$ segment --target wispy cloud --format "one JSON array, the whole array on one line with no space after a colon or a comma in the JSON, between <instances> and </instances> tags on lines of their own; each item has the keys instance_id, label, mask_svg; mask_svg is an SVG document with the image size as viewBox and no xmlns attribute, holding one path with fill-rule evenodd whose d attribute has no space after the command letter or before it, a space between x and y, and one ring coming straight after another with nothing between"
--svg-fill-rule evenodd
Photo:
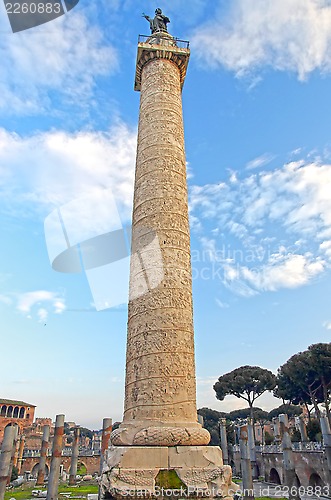
<instances>
[{"instance_id":1,"label":"wispy cloud","mask_svg":"<svg viewBox=\"0 0 331 500\"><path fill-rule=\"evenodd\" d=\"M64 297L57 293L45 290L39 290L28 292L16 294L12 293L0 296L0 302L8 306L14 306L16 310L31 320L35 315L39 322L45 322L50 314L62 314L66 308Z\"/></svg>"},{"instance_id":2,"label":"wispy cloud","mask_svg":"<svg viewBox=\"0 0 331 500\"><path fill-rule=\"evenodd\" d=\"M117 196L123 217L127 218L131 211L136 144L136 130L131 130L124 124L118 124L106 132L87 132L69 133L62 131L52 131L24 137L0 129L0 191L3 205L12 212L19 214L20 207L24 207L24 217L29 210L38 211L45 216L54 208L84 196L94 197L96 205L101 198L105 190L110 189Z\"/></svg>"},{"instance_id":3,"label":"wispy cloud","mask_svg":"<svg viewBox=\"0 0 331 500\"><path fill-rule=\"evenodd\" d=\"M255 173L238 180L235 184L231 182L219 184L192 187L190 202L192 215L197 219L198 233L203 250L211 256L210 261L216 262L222 269L222 284L237 294L248 297L263 291L273 291L283 288L293 288L305 285L315 279L331 266L331 169L331 165L316 162L312 163L301 160L270 171ZM227 234L228 247L224 247L223 234ZM215 225L223 230L219 233L215 232Z\"/></svg>"},{"instance_id":4,"label":"wispy cloud","mask_svg":"<svg viewBox=\"0 0 331 500\"><path fill-rule=\"evenodd\" d=\"M331 321L327 321L323 323L323 327L328 330L331 330Z\"/></svg>"},{"instance_id":5,"label":"wispy cloud","mask_svg":"<svg viewBox=\"0 0 331 500\"><path fill-rule=\"evenodd\" d=\"M329 0L235 0L229 4L228 10L221 8L212 21L198 28L191 39L195 52L199 54L203 62L215 67L221 65L241 76L251 73L266 66L272 67L277 70L295 72L300 80L304 80L312 71L331 72L331 6Z\"/></svg>"},{"instance_id":6,"label":"wispy cloud","mask_svg":"<svg viewBox=\"0 0 331 500\"><path fill-rule=\"evenodd\" d=\"M203 377L197 377L197 385L200 386L210 386L212 387L213 385L217 380L219 376L219 375L217 376L210 376L202 378Z\"/></svg>"},{"instance_id":7,"label":"wispy cloud","mask_svg":"<svg viewBox=\"0 0 331 500\"><path fill-rule=\"evenodd\" d=\"M215 301L216 299L216 304L222 309L226 309L230 307L228 303L222 301L216 298Z\"/></svg>"},{"instance_id":8,"label":"wispy cloud","mask_svg":"<svg viewBox=\"0 0 331 500\"><path fill-rule=\"evenodd\" d=\"M272 160L276 157L268 153L266 153L254 159L247 163L246 168L248 170L256 169L266 165L272 161Z\"/></svg>"},{"instance_id":9,"label":"wispy cloud","mask_svg":"<svg viewBox=\"0 0 331 500\"><path fill-rule=\"evenodd\" d=\"M115 49L107 44L102 33L98 27L89 24L86 17L81 13L73 12L69 15L60 17L49 24L13 35L9 29L8 21L5 15L1 16L0 23L1 36L0 41L1 52L6 55L2 59L0 90L0 112L7 114L26 114L41 113L51 109L51 92L57 92L65 101L67 105L74 102L80 105L84 104L91 96L96 80L99 76L109 74L115 71L118 66L117 55Z\"/></svg>"}]
</instances>

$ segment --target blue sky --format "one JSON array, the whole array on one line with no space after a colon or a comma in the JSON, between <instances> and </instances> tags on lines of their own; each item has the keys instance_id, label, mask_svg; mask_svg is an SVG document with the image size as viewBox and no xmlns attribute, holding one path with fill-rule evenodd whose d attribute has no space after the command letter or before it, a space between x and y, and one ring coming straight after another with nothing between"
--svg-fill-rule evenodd
<instances>
[{"instance_id":1,"label":"blue sky","mask_svg":"<svg viewBox=\"0 0 331 500\"><path fill-rule=\"evenodd\" d=\"M0 307L2 322L1 397L25 400L37 406L37 416L67 415L65 419L98 429L104 416L121 419L123 399L127 311L125 304L98 312L85 274L58 273L51 268L45 239L44 220L55 210L79 199L81 210L77 227L88 226L100 234L110 229L102 202L105 191L113 193L122 226L130 225L139 99L139 94L133 91L137 37L150 31L147 23L141 16L142 11L150 15L160 6L170 18L169 32L190 42L191 56L183 93L183 101L190 204L198 405L225 411L244 406L235 399L216 401L212 385L220 375L244 364L256 364L274 371L293 354L316 342L329 342L331 329L331 126L331 3L326 0L216 0L212 2L175 0L167 2L100 0L94 3L83 0L67 15L40 27L12 34L3 4L0 8L1 51L0 108L0 211L2 233L0 251ZM281 404L267 396L256 402L267 409ZM125 277L111 280L112 290L125 286Z\"/></svg>"}]
</instances>

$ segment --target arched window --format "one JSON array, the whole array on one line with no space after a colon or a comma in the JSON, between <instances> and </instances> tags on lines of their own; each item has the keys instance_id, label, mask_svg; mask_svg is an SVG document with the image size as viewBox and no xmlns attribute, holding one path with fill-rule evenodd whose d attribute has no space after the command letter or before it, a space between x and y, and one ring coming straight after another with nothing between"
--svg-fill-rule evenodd
<instances>
[{"instance_id":1,"label":"arched window","mask_svg":"<svg viewBox=\"0 0 331 500\"><path fill-rule=\"evenodd\" d=\"M269 481L272 483L279 485L281 485L281 482L280 477L278 472L275 468L271 468L270 472Z\"/></svg>"},{"instance_id":2,"label":"arched window","mask_svg":"<svg viewBox=\"0 0 331 500\"><path fill-rule=\"evenodd\" d=\"M4 404L1 408L1 416L6 416L7 408L6 404L5 406Z\"/></svg>"},{"instance_id":3,"label":"arched window","mask_svg":"<svg viewBox=\"0 0 331 500\"><path fill-rule=\"evenodd\" d=\"M323 482L320 476L315 472L311 474L309 481L309 486L314 486L312 487L320 486L324 486Z\"/></svg>"},{"instance_id":4,"label":"arched window","mask_svg":"<svg viewBox=\"0 0 331 500\"><path fill-rule=\"evenodd\" d=\"M19 411L19 407L17 405L14 409L13 414L13 418L18 418Z\"/></svg>"},{"instance_id":5,"label":"arched window","mask_svg":"<svg viewBox=\"0 0 331 500\"><path fill-rule=\"evenodd\" d=\"M13 407L11 406L9 406L7 412L7 417L12 417L13 411Z\"/></svg>"},{"instance_id":6,"label":"arched window","mask_svg":"<svg viewBox=\"0 0 331 500\"><path fill-rule=\"evenodd\" d=\"M25 408L23 407L21 407L19 413L19 418L24 418L25 414Z\"/></svg>"}]
</instances>

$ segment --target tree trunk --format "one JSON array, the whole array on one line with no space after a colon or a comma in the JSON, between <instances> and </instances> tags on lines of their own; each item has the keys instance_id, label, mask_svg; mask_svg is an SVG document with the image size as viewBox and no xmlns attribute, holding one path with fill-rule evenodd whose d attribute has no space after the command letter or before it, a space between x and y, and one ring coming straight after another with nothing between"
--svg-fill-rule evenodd
<instances>
[{"instance_id":1,"label":"tree trunk","mask_svg":"<svg viewBox=\"0 0 331 500\"><path fill-rule=\"evenodd\" d=\"M253 403L249 401L250 411L250 416L252 420L253 424L253 429L254 441L255 443L255 422L254 418Z\"/></svg>"},{"instance_id":2,"label":"tree trunk","mask_svg":"<svg viewBox=\"0 0 331 500\"><path fill-rule=\"evenodd\" d=\"M319 420L321 416L321 413L316 400L314 393L310 390L310 394L311 400L313 404L315 410L316 416Z\"/></svg>"},{"instance_id":3,"label":"tree trunk","mask_svg":"<svg viewBox=\"0 0 331 500\"><path fill-rule=\"evenodd\" d=\"M252 403L249 403L250 409L250 416L252 419L254 423L254 418L253 405Z\"/></svg>"},{"instance_id":4,"label":"tree trunk","mask_svg":"<svg viewBox=\"0 0 331 500\"><path fill-rule=\"evenodd\" d=\"M310 423L311 420L311 412L308 406L308 403L305 402L303 403L306 409L308 414L308 419Z\"/></svg>"}]
</instances>

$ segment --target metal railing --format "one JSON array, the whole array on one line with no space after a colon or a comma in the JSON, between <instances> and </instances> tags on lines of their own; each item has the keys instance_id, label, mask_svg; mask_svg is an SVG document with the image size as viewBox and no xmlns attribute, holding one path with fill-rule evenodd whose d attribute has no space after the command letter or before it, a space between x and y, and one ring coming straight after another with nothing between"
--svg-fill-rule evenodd
<instances>
[{"instance_id":1,"label":"metal railing","mask_svg":"<svg viewBox=\"0 0 331 500\"><path fill-rule=\"evenodd\" d=\"M88 448L84 448L79 450L79 456L99 456L100 454L100 450L93 450ZM25 449L23 453L23 458L39 458L40 456L40 450L37 450ZM62 452L62 456L71 456L72 454L72 448L66 447L65 447ZM48 448L47 455L47 456L51 456L52 454L52 450Z\"/></svg>"},{"instance_id":2,"label":"metal railing","mask_svg":"<svg viewBox=\"0 0 331 500\"><path fill-rule=\"evenodd\" d=\"M295 442L291 444L294 451L323 451L324 447L323 443L319 442Z\"/></svg>"},{"instance_id":3,"label":"metal railing","mask_svg":"<svg viewBox=\"0 0 331 500\"><path fill-rule=\"evenodd\" d=\"M314 452L319 451L323 452L325 448L324 447L323 443L319 442L293 442L292 447L293 451L300 452ZM255 448L257 452L266 453L266 454L271 453L282 453L282 448L281 444L273 444L269 445L257 445ZM233 452L239 452L240 450L239 445L233 445Z\"/></svg>"},{"instance_id":4,"label":"metal railing","mask_svg":"<svg viewBox=\"0 0 331 500\"><path fill-rule=\"evenodd\" d=\"M180 48L189 49L189 41L182 40L178 38L173 37L169 39L169 36L162 36L162 32L158 33L154 33L148 36L146 35L139 35L138 38L138 43L150 43L148 44L153 45L159 40L165 40L170 44L171 44L175 47Z\"/></svg>"}]
</instances>

